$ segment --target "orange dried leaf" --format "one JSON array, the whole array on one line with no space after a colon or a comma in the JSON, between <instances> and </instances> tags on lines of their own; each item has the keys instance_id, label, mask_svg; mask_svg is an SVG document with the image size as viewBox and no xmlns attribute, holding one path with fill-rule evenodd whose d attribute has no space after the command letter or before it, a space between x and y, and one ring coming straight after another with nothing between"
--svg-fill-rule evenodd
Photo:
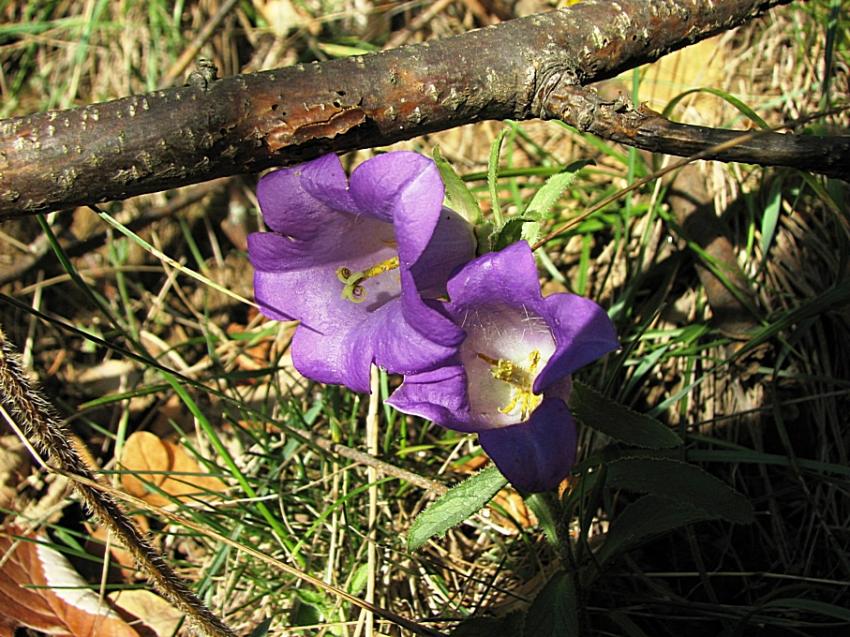
<instances>
[{"instance_id":1,"label":"orange dried leaf","mask_svg":"<svg viewBox=\"0 0 850 637\"><path fill-rule=\"evenodd\" d=\"M17 540L13 535L24 535L19 528L7 527L0 535L0 553L3 557L0 569L0 635L10 635L18 628L29 628L61 637L93 637L97 635L109 635L115 637L138 637L138 633L116 614L107 602L100 600L62 554L45 544L46 538L32 534L25 535L27 539Z\"/></svg>"},{"instance_id":2,"label":"orange dried leaf","mask_svg":"<svg viewBox=\"0 0 850 637\"><path fill-rule=\"evenodd\" d=\"M223 492L228 486L217 477L205 473L194 458L178 445L163 439L149 432L134 432L126 441L121 459L121 463L125 472L122 476L123 487L129 494L143 499L153 506L165 506L172 501L146 485L152 485L166 493L183 501L189 501L199 499L209 499L214 494Z\"/></svg>"},{"instance_id":3,"label":"orange dried leaf","mask_svg":"<svg viewBox=\"0 0 850 637\"><path fill-rule=\"evenodd\" d=\"M109 594L110 599L118 609L127 615L131 615L149 629L148 633L152 633L158 637L169 637L175 634L183 619L184 615L162 598L148 590L140 589L116 591ZM137 622L132 622L135 627Z\"/></svg>"}]
</instances>

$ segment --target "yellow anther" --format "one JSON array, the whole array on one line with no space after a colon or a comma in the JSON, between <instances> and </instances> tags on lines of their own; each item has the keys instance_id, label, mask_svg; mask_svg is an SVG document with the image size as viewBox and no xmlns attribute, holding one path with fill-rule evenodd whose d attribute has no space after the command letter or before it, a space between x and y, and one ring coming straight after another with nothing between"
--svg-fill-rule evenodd
<instances>
[{"instance_id":1,"label":"yellow anther","mask_svg":"<svg viewBox=\"0 0 850 637\"><path fill-rule=\"evenodd\" d=\"M396 269L399 267L399 257L395 256L367 269L361 273L362 279L367 279L381 274L388 271Z\"/></svg>"},{"instance_id":2,"label":"yellow anther","mask_svg":"<svg viewBox=\"0 0 850 637\"><path fill-rule=\"evenodd\" d=\"M350 268L344 266L337 269L336 274L338 278L344 285L341 294L342 298L355 303L362 303L366 298L366 290L361 284L366 280L395 269L399 268L399 257L395 256L368 268L364 271L352 272Z\"/></svg>"},{"instance_id":3,"label":"yellow anther","mask_svg":"<svg viewBox=\"0 0 850 637\"><path fill-rule=\"evenodd\" d=\"M533 384L541 357L540 351L535 349L530 353L527 366L523 366L506 359L496 359L485 354L477 353L478 358L488 363L491 368L490 372L494 379L510 384L512 388L511 396L509 402L498 410L506 416L519 409L522 421L526 420L542 400L542 396L533 393Z\"/></svg>"}]
</instances>

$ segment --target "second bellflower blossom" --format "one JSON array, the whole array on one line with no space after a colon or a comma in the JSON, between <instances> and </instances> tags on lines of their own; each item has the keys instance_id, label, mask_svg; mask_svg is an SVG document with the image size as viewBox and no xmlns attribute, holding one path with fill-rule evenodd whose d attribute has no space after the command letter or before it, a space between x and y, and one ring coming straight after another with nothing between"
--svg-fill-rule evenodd
<instances>
[{"instance_id":1,"label":"second bellflower blossom","mask_svg":"<svg viewBox=\"0 0 850 637\"><path fill-rule=\"evenodd\" d=\"M369 368L372 362L395 373L408 374L432 368L450 355L463 336L462 330L425 302L445 294L445 283L451 272L474 256L473 229L457 214L442 206L445 189L434 161L415 153L402 151L384 154L365 161L347 178L337 155L327 155L301 165L272 172L261 178L256 192L268 231L249 235L248 253L255 270L255 297L263 313L272 319L300 321L291 345L293 364L304 376L322 382L346 385L356 391L369 392Z\"/></svg>"},{"instance_id":2,"label":"second bellflower blossom","mask_svg":"<svg viewBox=\"0 0 850 637\"><path fill-rule=\"evenodd\" d=\"M450 301L443 308L454 324L466 334L452 358L437 369L407 376L389 402L402 412L422 416L450 429L477 433L482 446L501 471L516 487L531 492L544 491L555 487L567 475L576 457L576 426L567 405L573 372L619 346L614 327L604 310L591 300L571 294L561 293L542 297L535 260L527 242L518 242L496 253L485 254L466 265L448 281L447 289Z\"/></svg>"}]
</instances>

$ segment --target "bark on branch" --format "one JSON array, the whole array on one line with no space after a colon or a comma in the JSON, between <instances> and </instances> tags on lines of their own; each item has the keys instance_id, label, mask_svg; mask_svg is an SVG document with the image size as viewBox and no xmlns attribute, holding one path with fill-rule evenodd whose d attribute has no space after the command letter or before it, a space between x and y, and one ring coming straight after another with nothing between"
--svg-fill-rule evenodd
<instances>
[{"instance_id":1,"label":"bark on branch","mask_svg":"<svg viewBox=\"0 0 850 637\"><path fill-rule=\"evenodd\" d=\"M589 89L573 85L560 85L551 91L546 101L545 117L561 119L585 132L590 132L607 139L646 150L687 157L698 155L700 159L710 159L792 167L850 180L850 136L837 136L827 137L786 134L768 131L746 131L722 129L675 123L642 106L636 110L628 103L602 99Z\"/></svg>"},{"instance_id":2,"label":"bark on branch","mask_svg":"<svg viewBox=\"0 0 850 637\"><path fill-rule=\"evenodd\" d=\"M0 219L116 199L296 162L324 153L377 146L485 119L560 117L567 112L564 89L601 80L743 23L767 9L791 0L587 0L571 8L509 22L439 41L374 54L227 78L200 86L184 86L75 109L31 115L0 122ZM653 151L678 152L661 137L651 143ZM757 148L734 159L764 164ZM642 128L617 139L640 146Z\"/></svg>"}]
</instances>

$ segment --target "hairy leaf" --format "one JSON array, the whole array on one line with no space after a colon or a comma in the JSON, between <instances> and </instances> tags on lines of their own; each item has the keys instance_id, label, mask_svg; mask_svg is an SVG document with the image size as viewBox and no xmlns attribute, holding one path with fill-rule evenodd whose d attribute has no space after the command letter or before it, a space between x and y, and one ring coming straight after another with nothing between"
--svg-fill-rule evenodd
<instances>
[{"instance_id":1,"label":"hairy leaf","mask_svg":"<svg viewBox=\"0 0 850 637\"><path fill-rule=\"evenodd\" d=\"M703 511L711 517L720 518L736 523L751 523L753 519L753 509L748 499L717 478L695 465L671 459L634 457L619 459L608 464L607 480L608 486L664 497L684 503Z\"/></svg>"},{"instance_id":2,"label":"hairy leaf","mask_svg":"<svg viewBox=\"0 0 850 637\"><path fill-rule=\"evenodd\" d=\"M508 482L493 465L472 476L451 489L435 501L415 519L409 531L407 540L409 548L413 550L417 549L435 535L444 535L446 531L462 522L485 506Z\"/></svg>"},{"instance_id":3,"label":"hairy leaf","mask_svg":"<svg viewBox=\"0 0 850 637\"><path fill-rule=\"evenodd\" d=\"M621 512L611 524L604 543L596 555L598 562L603 564L614 557L650 538L695 522L711 519L713 516L704 511L680 502L653 495L647 495L632 503Z\"/></svg>"},{"instance_id":4,"label":"hairy leaf","mask_svg":"<svg viewBox=\"0 0 850 637\"><path fill-rule=\"evenodd\" d=\"M678 435L655 418L634 411L606 397L582 383L574 382L569 404L575 416L585 425L621 442L642 448L661 449L680 446L682 442Z\"/></svg>"}]
</instances>

